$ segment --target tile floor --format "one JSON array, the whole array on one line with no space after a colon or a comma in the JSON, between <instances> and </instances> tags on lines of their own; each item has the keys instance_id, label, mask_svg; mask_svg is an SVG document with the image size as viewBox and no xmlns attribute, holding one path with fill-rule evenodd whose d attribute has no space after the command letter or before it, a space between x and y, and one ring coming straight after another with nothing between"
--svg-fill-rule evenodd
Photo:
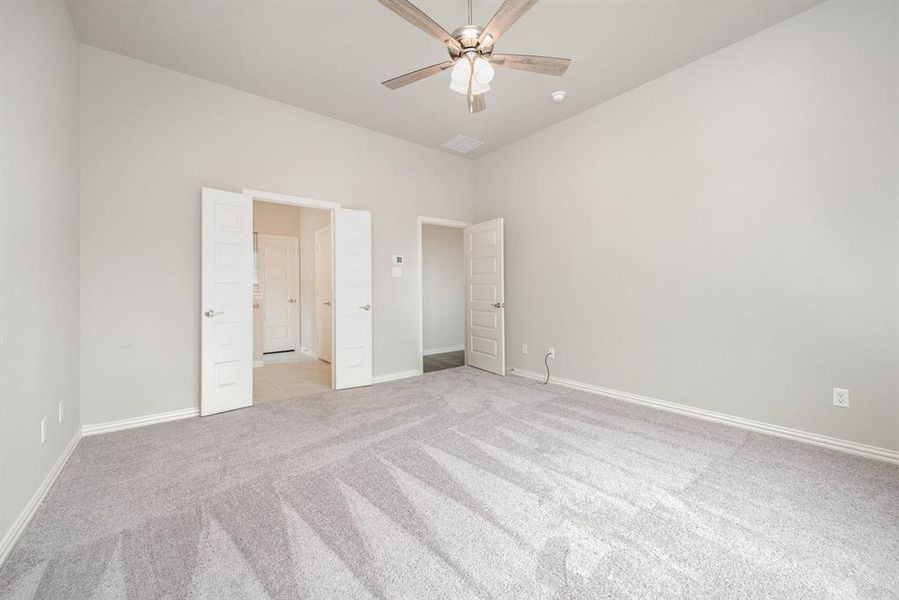
<instances>
[{"instance_id":1,"label":"tile floor","mask_svg":"<svg viewBox=\"0 0 899 600\"><path fill-rule=\"evenodd\" d=\"M299 354L293 357L274 357L271 362L267 362L264 366L254 369L254 403L300 397L331 389L331 366L327 363L307 355Z\"/></svg>"}]
</instances>

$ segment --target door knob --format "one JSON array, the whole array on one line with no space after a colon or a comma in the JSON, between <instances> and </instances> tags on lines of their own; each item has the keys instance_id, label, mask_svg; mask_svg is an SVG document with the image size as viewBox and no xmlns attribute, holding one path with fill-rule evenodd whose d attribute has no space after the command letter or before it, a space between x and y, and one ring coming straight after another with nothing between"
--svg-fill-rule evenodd
<instances>
[{"instance_id":1,"label":"door knob","mask_svg":"<svg viewBox=\"0 0 899 600\"><path fill-rule=\"evenodd\" d=\"M369 304L365 304L367 305L360 306L361 309L367 311L371 310L371 305Z\"/></svg>"},{"instance_id":2,"label":"door knob","mask_svg":"<svg viewBox=\"0 0 899 600\"><path fill-rule=\"evenodd\" d=\"M218 312L212 309L208 309L204 311L204 315L209 318L211 318L215 316L225 314L224 311Z\"/></svg>"},{"instance_id":3,"label":"door knob","mask_svg":"<svg viewBox=\"0 0 899 600\"><path fill-rule=\"evenodd\" d=\"M329 306L331 306L331 302L329 301L325 302L324 301L324 305Z\"/></svg>"},{"instance_id":4,"label":"door knob","mask_svg":"<svg viewBox=\"0 0 899 600\"><path fill-rule=\"evenodd\" d=\"M296 303L296 299L291 298L288 302L294 304Z\"/></svg>"},{"instance_id":5,"label":"door knob","mask_svg":"<svg viewBox=\"0 0 899 600\"><path fill-rule=\"evenodd\" d=\"M496 308L499 309L504 307L504 302L498 302L492 305Z\"/></svg>"}]
</instances>

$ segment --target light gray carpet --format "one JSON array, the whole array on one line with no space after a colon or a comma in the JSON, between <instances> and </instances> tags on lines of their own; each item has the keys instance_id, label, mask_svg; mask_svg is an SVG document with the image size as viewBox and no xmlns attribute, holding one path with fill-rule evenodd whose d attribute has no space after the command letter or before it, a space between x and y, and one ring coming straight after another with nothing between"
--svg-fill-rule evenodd
<instances>
[{"instance_id":1,"label":"light gray carpet","mask_svg":"<svg viewBox=\"0 0 899 600\"><path fill-rule=\"evenodd\" d=\"M266 404L235 412L84 439L0 574L0 597L13 598L642 598L895 598L899 587L899 467L851 456L512 377L500 378L463 367L374 387Z\"/></svg>"}]
</instances>

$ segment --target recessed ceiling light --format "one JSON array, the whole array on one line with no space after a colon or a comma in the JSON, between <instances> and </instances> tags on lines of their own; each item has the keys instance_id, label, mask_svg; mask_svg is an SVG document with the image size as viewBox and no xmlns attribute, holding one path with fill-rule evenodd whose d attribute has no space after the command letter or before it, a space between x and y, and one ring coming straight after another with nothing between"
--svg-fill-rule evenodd
<instances>
[{"instance_id":1,"label":"recessed ceiling light","mask_svg":"<svg viewBox=\"0 0 899 600\"><path fill-rule=\"evenodd\" d=\"M560 91L556 91L552 93L551 98L554 103L561 103L565 100L566 96L566 92L561 90Z\"/></svg>"}]
</instances>

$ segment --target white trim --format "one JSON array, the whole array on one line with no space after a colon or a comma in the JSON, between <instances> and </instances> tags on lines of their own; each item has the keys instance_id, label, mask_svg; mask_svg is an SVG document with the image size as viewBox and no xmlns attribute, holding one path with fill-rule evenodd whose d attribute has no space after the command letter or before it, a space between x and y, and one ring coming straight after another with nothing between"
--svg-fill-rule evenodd
<instances>
[{"instance_id":1,"label":"white trim","mask_svg":"<svg viewBox=\"0 0 899 600\"><path fill-rule=\"evenodd\" d=\"M65 464L77 446L81 438L80 429L76 431L54 464L50 471L43 480L0 543L0 566L6 560L24 530L33 517L41 503L55 482Z\"/></svg>"},{"instance_id":2,"label":"white trim","mask_svg":"<svg viewBox=\"0 0 899 600\"><path fill-rule=\"evenodd\" d=\"M425 224L456 228L464 228L473 224L467 221L455 220L435 217L419 216L419 224Z\"/></svg>"},{"instance_id":3,"label":"white trim","mask_svg":"<svg viewBox=\"0 0 899 600\"><path fill-rule=\"evenodd\" d=\"M447 219L420 215L417 219L417 252L418 290L419 294L418 303L418 331L419 371L424 373L424 358L425 354L423 336L424 301L423 294L423 248L422 233L424 224L436 225L440 226L463 229L471 225L471 222L458 220ZM461 349L464 349L464 344Z\"/></svg>"},{"instance_id":4,"label":"white trim","mask_svg":"<svg viewBox=\"0 0 899 600\"><path fill-rule=\"evenodd\" d=\"M551 383L565 387L596 394L627 402L643 405L700 419L740 428L851 454L884 461L899 464L899 451L859 443L735 416L722 413L620 391L567 379L552 377ZM530 379L544 380L546 375L515 368L510 370L513 374Z\"/></svg>"},{"instance_id":5,"label":"white trim","mask_svg":"<svg viewBox=\"0 0 899 600\"><path fill-rule=\"evenodd\" d=\"M199 416L200 412L198 407L192 408L153 414L127 419L96 424L83 425L81 429L81 435L85 437L93 435L136 428L154 424L195 417Z\"/></svg>"},{"instance_id":6,"label":"white trim","mask_svg":"<svg viewBox=\"0 0 899 600\"><path fill-rule=\"evenodd\" d=\"M286 194L256 190L244 188L241 193L249 195L255 200L300 206L311 208L324 209L340 208L341 204L337 202L297 196Z\"/></svg>"},{"instance_id":7,"label":"white trim","mask_svg":"<svg viewBox=\"0 0 899 600\"><path fill-rule=\"evenodd\" d=\"M450 346L431 349L423 351L423 356L426 356L443 353L459 351L464 351L466 346L462 345Z\"/></svg>"},{"instance_id":8,"label":"white trim","mask_svg":"<svg viewBox=\"0 0 899 600\"><path fill-rule=\"evenodd\" d=\"M253 368L259 368L264 366L265 364L265 362L261 360L254 360L253 364Z\"/></svg>"},{"instance_id":9,"label":"white trim","mask_svg":"<svg viewBox=\"0 0 899 600\"><path fill-rule=\"evenodd\" d=\"M377 384L413 377L422 375L421 371L414 369L407 370L383 375L375 376L372 379L373 384Z\"/></svg>"}]
</instances>

